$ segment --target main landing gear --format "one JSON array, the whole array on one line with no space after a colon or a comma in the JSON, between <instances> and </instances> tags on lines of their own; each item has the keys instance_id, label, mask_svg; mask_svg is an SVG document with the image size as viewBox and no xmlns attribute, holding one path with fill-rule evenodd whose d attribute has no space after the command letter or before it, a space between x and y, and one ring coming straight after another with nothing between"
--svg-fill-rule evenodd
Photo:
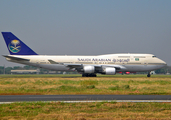
<instances>
[{"instance_id":1,"label":"main landing gear","mask_svg":"<svg viewBox=\"0 0 171 120\"><path fill-rule=\"evenodd\" d=\"M150 72L148 72L147 77L148 77L152 76L150 74Z\"/></svg>"},{"instance_id":2,"label":"main landing gear","mask_svg":"<svg viewBox=\"0 0 171 120\"><path fill-rule=\"evenodd\" d=\"M96 74L90 73L92 74L87 73L83 73L82 76L83 77L96 77Z\"/></svg>"}]
</instances>

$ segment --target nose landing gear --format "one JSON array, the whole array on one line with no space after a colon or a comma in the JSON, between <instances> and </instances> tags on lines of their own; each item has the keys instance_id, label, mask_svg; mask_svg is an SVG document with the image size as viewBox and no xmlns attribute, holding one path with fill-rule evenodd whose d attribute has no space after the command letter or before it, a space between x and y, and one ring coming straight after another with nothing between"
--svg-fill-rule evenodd
<instances>
[{"instance_id":1,"label":"nose landing gear","mask_svg":"<svg viewBox=\"0 0 171 120\"><path fill-rule=\"evenodd\" d=\"M150 72L148 72L147 77L150 77L151 76Z\"/></svg>"}]
</instances>

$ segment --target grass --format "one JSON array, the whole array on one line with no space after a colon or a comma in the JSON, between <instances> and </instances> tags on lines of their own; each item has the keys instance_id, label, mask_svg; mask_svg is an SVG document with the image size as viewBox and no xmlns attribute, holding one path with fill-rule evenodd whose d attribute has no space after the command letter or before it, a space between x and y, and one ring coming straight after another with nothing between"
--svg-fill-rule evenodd
<instances>
[{"instance_id":1,"label":"grass","mask_svg":"<svg viewBox=\"0 0 171 120\"><path fill-rule=\"evenodd\" d=\"M122 103L110 102L112 103L104 102L84 103L73 103L53 102L46 103L44 102L21 102L23 103L2 104L0 106L0 119L5 119L3 120L10 119L26 119L33 120L31 119L38 120L36 119L42 120L40 119L54 120L58 119L63 120L72 120L70 119L76 120L97 119L127 119L171 119L171 103Z\"/></svg>"},{"instance_id":2,"label":"grass","mask_svg":"<svg viewBox=\"0 0 171 120\"><path fill-rule=\"evenodd\" d=\"M33 94L31 95L42 94L46 95L51 94L119 94L133 94L137 95L144 94L149 95L153 94L164 95L171 95L171 76L167 75L154 75L150 78L147 78L146 75L124 75L108 76L100 75L95 78L83 78L79 75L0 75L0 95L26 95ZM116 119L148 119L152 120L161 119L171 119L171 103L118 103L114 101L109 103L107 102L81 103L74 103L52 102L26 102L7 104L0 104L0 119L5 120L11 119L15 119L20 120L20 119L37 120L57 120L55 119L64 120L84 120L88 119L92 120L97 119L101 120Z\"/></svg>"},{"instance_id":3,"label":"grass","mask_svg":"<svg viewBox=\"0 0 171 120\"><path fill-rule=\"evenodd\" d=\"M60 77L65 78L74 78L83 76L80 74L7 74L3 75L5 74L0 74L0 78L14 78L12 77L19 78L40 78L44 77L45 78L50 78L48 77L53 78L62 78ZM133 74L127 75L122 75L118 74L114 75L105 75L97 74L97 77L103 77L107 78L105 77L112 78L136 78L143 77L147 77L147 75L146 74L142 74L134 75ZM171 78L171 75L151 75L151 78Z\"/></svg>"},{"instance_id":4,"label":"grass","mask_svg":"<svg viewBox=\"0 0 171 120\"><path fill-rule=\"evenodd\" d=\"M70 75L72 76L66 75L67 76L61 75L29 75L23 76L25 75L0 75L0 95L37 95L64 94L118 94L118 95L122 94L133 95L131 94L138 95L144 95L142 94L151 95L155 94L162 95L170 95L171 93L171 76L167 75L154 75L150 78L140 75L117 75L113 77L108 77L102 76L94 78L95 77L81 77L78 75Z\"/></svg>"}]
</instances>

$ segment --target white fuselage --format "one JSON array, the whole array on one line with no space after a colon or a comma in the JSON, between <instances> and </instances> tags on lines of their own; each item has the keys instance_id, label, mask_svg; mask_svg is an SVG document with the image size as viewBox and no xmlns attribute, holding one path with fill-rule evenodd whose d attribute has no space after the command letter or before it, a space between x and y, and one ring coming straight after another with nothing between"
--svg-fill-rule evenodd
<instances>
[{"instance_id":1,"label":"white fuselage","mask_svg":"<svg viewBox=\"0 0 171 120\"><path fill-rule=\"evenodd\" d=\"M109 67L120 68L115 71L120 72L127 72L125 71L134 72L150 71L162 68L162 67L166 66L166 63L160 59L155 56L151 54L131 54L127 53L129 54L110 54L94 56L61 56L41 55L8 55L11 56L19 58L28 59L30 60L28 61L22 61L14 60L9 58L5 58L9 61L24 64L42 68L59 71L71 71L75 70L74 67L69 67L66 65L75 65L80 64L83 66ZM55 63L50 62L49 60L53 61Z\"/></svg>"}]
</instances>

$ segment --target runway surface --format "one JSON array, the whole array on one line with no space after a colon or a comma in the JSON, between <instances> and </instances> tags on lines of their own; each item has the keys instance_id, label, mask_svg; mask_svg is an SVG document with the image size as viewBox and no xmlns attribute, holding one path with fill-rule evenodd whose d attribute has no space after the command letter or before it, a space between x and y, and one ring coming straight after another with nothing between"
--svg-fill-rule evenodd
<instances>
[{"instance_id":1,"label":"runway surface","mask_svg":"<svg viewBox=\"0 0 171 120\"><path fill-rule=\"evenodd\" d=\"M171 102L171 95L0 95L0 102L14 102L31 101L116 101L130 101L167 101Z\"/></svg>"}]
</instances>

